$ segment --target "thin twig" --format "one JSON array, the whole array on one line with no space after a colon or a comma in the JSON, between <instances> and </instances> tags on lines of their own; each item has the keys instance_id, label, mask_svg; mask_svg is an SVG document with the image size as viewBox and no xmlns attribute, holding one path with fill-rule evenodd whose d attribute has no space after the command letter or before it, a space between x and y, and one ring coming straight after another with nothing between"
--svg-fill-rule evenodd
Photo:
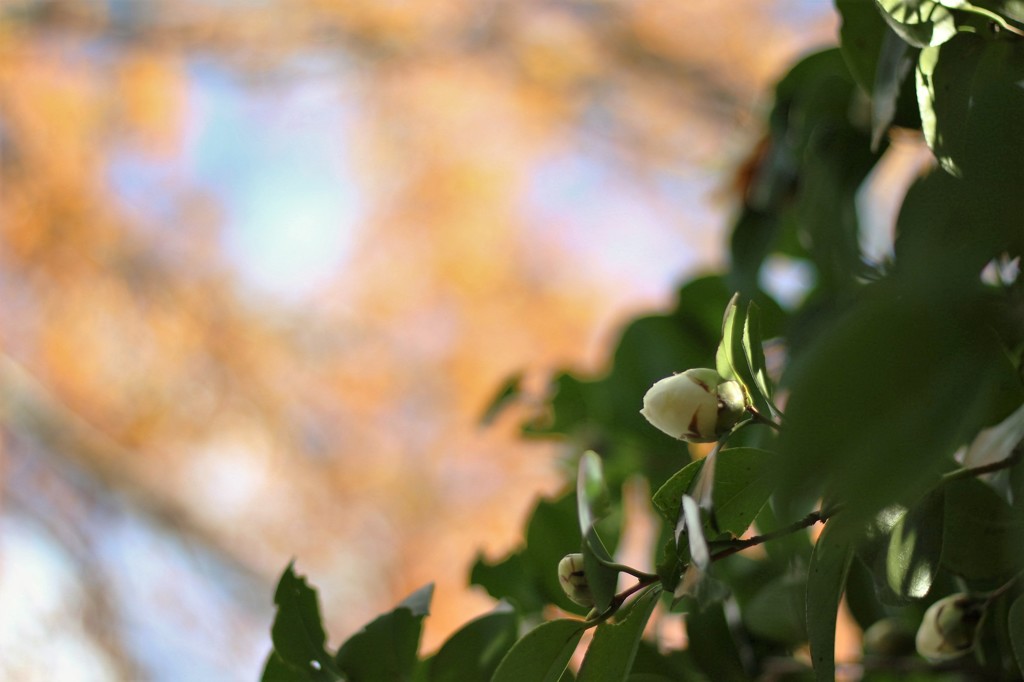
<instances>
[{"instance_id":1,"label":"thin twig","mask_svg":"<svg viewBox=\"0 0 1024 682\"><path fill-rule=\"evenodd\" d=\"M743 540L733 540L731 546L711 555L710 559L713 562L732 555L751 547L759 545L771 540L791 534L800 530L808 528L818 523L823 523L835 512L827 512L819 510L811 513L802 519L783 528Z\"/></svg>"},{"instance_id":2,"label":"thin twig","mask_svg":"<svg viewBox=\"0 0 1024 682\"><path fill-rule=\"evenodd\" d=\"M947 483L958 480L975 477L985 474L1013 467L1024 457L1024 449L1018 447L1006 458L989 464L968 468L960 468L942 475L942 483Z\"/></svg>"}]
</instances>

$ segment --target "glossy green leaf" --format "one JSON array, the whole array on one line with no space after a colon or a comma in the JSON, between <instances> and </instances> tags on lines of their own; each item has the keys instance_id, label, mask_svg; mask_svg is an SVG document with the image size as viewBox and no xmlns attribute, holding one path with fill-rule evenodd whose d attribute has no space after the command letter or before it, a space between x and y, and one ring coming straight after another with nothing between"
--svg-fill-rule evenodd
<instances>
[{"instance_id":1,"label":"glossy green leaf","mask_svg":"<svg viewBox=\"0 0 1024 682\"><path fill-rule=\"evenodd\" d=\"M605 623L598 626L577 676L577 682L625 682L629 675L645 627L656 604L660 590L650 589L635 600L623 618L617 618L616 623Z\"/></svg>"},{"instance_id":2,"label":"glossy green leaf","mask_svg":"<svg viewBox=\"0 0 1024 682\"><path fill-rule=\"evenodd\" d=\"M941 556L943 535L943 522L945 511L943 490L939 490L927 495L904 514L896 524L891 533L887 550L886 573L889 586L899 596L917 599L925 597L929 592L937 574Z\"/></svg>"},{"instance_id":3,"label":"glossy green leaf","mask_svg":"<svg viewBox=\"0 0 1024 682\"><path fill-rule=\"evenodd\" d=\"M584 632L582 621L567 619L558 619L543 623L529 632L514 645L503 658L490 682L524 682L528 680L538 682L557 682L562 675Z\"/></svg>"},{"instance_id":4,"label":"glossy green leaf","mask_svg":"<svg viewBox=\"0 0 1024 682\"><path fill-rule=\"evenodd\" d=\"M854 551L854 546L849 536L838 529L831 522L826 524L814 547L808 571L806 601L807 630L816 680L823 682L835 680L835 642L836 624L839 606Z\"/></svg>"},{"instance_id":5,"label":"glossy green leaf","mask_svg":"<svg viewBox=\"0 0 1024 682\"><path fill-rule=\"evenodd\" d=\"M715 516L719 530L739 536L745 532L767 501L775 485L774 468L777 464L775 453L755 448L728 448L716 454L714 501Z\"/></svg>"},{"instance_id":6,"label":"glossy green leaf","mask_svg":"<svg viewBox=\"0 0 1024 682\"><path fill-rule=\"evenodd\" d=\"M667 522L674 525L678 520L680 513L680 504L683 494L687 493L704 464L704 460L695 460L677 472L656 491L652 498L652 502L655 508Z\"/></svg>"},{"instance_id":7,"label":"glossy green leaf","mask_svg":"<svg viewBox=\"0 0 1024 682\"><path fill-rule=\"evenodd\" d=\"M294 564L290 563L280 578L274 598L277 609L271 632L274 649L281 662L302 671L314 679L323 680L339 679L335 665L325 648L326 635L322 625L316 590L310 587L304 578L294 573ZM281 667L274 662L273 671L280 671Z\"/></svg>"},{"instance_id":8,"label":"glossy green leaf","mask_svg":"<svg viewBox=\"0 0 1024 682\"><path fill-rule=\"evenodd\" d=\"M417 657L423 618L428 615L433 589L432 583L414 592L389 613L380 616L349 638L341 647L335 659L338 666L348 678L365 682L399 682L412 680L418 661Z\"/></svg>"},{"instance_id":9,"label":"glossy green leaf","mask_svg":"<svg viewBox=\"0 0 1024 682\"><path fill-rule=\"evenodd\" d=\"M1018 508L1010 507L991 487L976 479L967 479L952 482L945 486L945 517L942 562L946 568L956 574L969 579L1003 579L1024 567L1024 513Z\"/></svg>"},{"instance_id":10,"label":"glossy green leaf","mask_svg":"<svg viewBox=\"0 0 1024 682\"><path fill-rule=\"evenodd\" d=\"M518 638L518 618L511 608L504 606L467 623L446 641L430 661L427 678L428 682L464 682L468 680L490 680L501 660Z\"/></svg>"},{"instance_id":11,"label":"glossy green leaf","mask_svg":"<svg viewBox=\"0 0 1024 682\"><path fill-rule=\"evenodd\" d=\"M763 639L789 645L799 644L807 640L806 615L806 593L807 585L805 575L784 575L764 585L744 606L742 610L743 622L747 629L756 636Z\"/></svg>"},{"instance_id":12,"label":"glossy green leaf","mask_svg":"<svg viewBox=\"0 0 1024 682\"><path fill-rule=\"evenodd\" d=\"M1008 621L1008 630L1009 636L1018 667L1022 675L1024 675L1024 596L1017 598L1009 610Z\"/></svg>"},{"instance_id":13,"label":"glossy green leaf","mask_svg":"<svg viewBox=\"0 0 1024 682\"><path fill-rule=\"evenodd\" d=\"M882 12L884 17L894 31L908 43L917 47L935 46L940 45L953 37L957 31L956 23L952 12L935 0L875 0Z\"/></svg>"}]
</instances>

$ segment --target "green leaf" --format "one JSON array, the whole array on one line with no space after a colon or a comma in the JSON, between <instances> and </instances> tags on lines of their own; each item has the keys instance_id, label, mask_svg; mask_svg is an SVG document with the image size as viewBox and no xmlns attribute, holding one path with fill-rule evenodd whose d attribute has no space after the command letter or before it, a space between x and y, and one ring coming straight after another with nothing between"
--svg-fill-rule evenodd
<instances>
[{"instance_id":1,"label":"green leaf","mask_svg":"<svg viewBox=\"0 0 1024 682\"><path fill-rule=\"evenodd\" d=\"M883 12L883 16L895 32L908 43L916 47L937 46L951 39L958 32L952 12L934 0L876 0L877 5Z\"/></svg>"},{"instance_id":2,"label":"green leaf","mask_svg":"<svg viewBox=\"0 0 1024 682\"><path fill-rule=\"evenodd\" d=\"M677 472L656 491L652 498L652 502L654 506L667 522L674 525L678 520L680 513L680 502L682 497L689 489L704 464L704 459L692 461Z\"/></svg>"},{"instance_id":3,"label":"green leaf","mask_svg":"<svg viewBox=\"0 0 1024 682\"><path fill-rule=\"evenodd\" d=\"M624 682L629 675L645 627L656 604L660 589L649 589L634 601L625 617L613 624L605 623L598 626L577 676L577 682Z\"/></svg>"},{"instance_id":4,"label":"green leaf","mask_svg":"<svg viewBox=\"0 0 1024 682\"><path fill-rule=\"evenodd\" d=\"M915 64L917 53L913 50L892 31L886 31L883 37L872 98L872 150L877 150L886 133L896 117L903 84Z\"/></svg>"},{"instance_id":5,"label":"green leaf","mask_svg":"<svg viewBox=\"0 0 1024 682\"><path fill-rule=\"evenodd\" d=\"M835 662L834 651L837 614L847 575L854 553L854 545L848 536L830 522L825 526L814 547L808 572L806 603L807 632L809 636L812 662L817 680L824 682L835 680Z\"/></svg>"},{"instance_id":6,"label":"green leaf","mask_svg":"<svg viewBox=\"0 0 1024 682\"><path fill-rule=\"evenodd\" d=\"M305 579L294 572L294 561L287 566L277 586L274 600L278 610L271 631L274 650L282 663L298 669L312 678L330 680L339 679L334 663L325 648L326 635L322 626L316 591L308 585ZM275 674L282 669L272 658Z\"/></svg>"},{"instance_id":7,"label":"green leaf","mask_svg":"<svg viewBox=\"0 0 1024 682\"><path fill-rule=\"evenodd\" d=\"M347 677L360 682L399 682L412 680L417 663L417 655L423 619L428 613L434 585L427 585L411 595L392 611L377 618L347 640L341 647L335 659L337 664Z\"/></svg>"},{"instance_id":8,"label":"green leaf","mask_svg":"<svg viewBox=\"0 0 1024 682\"><path fill-rule=\"evenodd\" d=\"M689 641L689 650L698 667L707 675L708 679L716 681L739 681L751 679L746 672L732 632L726 619L723 606L718 603L702 610L687 612L686 617L686 628Z\"/></svg>"},{"instance_id":9,"label":"green leaf","mask_svg":"<svg viewBox=\"0 0 1024 682\"><path fill-rule=\"evenodd\" d=\"M504 605L493 612L470 621L448 639L430 661L427 679L431 682L464 682L468 680L490 680L501 660L517 639L518 619L514 611Z\"/></svg>"},{"instance_id":10,"label":"green leaf","mask_svg":"<svg viewBox=\"0 0 1024 682\"><path fill-rule=\"evenodd\" d=\"M857 307L828 327L791 368L791 392L787 405L785 431L780 435L777 498L788 517L821 496L844 505L843 514L833 521L852 526L867 522L877 511L893 503L911 503L939 480L955 450L987 424L1006 416L999 407L1008 387L1021 384L992 330L991 310L983 298L964 292L949 292L942 297L902 285L895 279L866 288Z\"/></svg>"},{"instance_id":11,"label":"green leaf","mask_svg":"<svg viewBox=\"0 0 1024 682\"><path fill-rule=\"evenodd\" d=\"M478 555L470 574L469 584L483 587L491 597L498 600L505 599L516 606L517 610L525 614L538 612L546 601L540 589L527 568L527 563L524 558L524 552L520 551L511 554L504 559L493 563L488 562L482 555Z\"/></svg>"},{"instance_id":12,"label":"green leaf","mask_svg":"<svg viewBox=\"0 0 1024 682\"><path fill-rule=\"evenodd\" d=\"M807 584L806 577L801 575L783 575L765 585L744 606L742 610L743 622L749 631L760 638L789 645L794 645L807 641L806 614L806 594Z\"/></svg>"},{"instance_id":13,"label":"green leaf","mask_svg":"<svg viewBox=\"0 0 1024 682\"><path fill-rule=\"evenodd\" d=\"M748 305L743 327L742 340L742 346L746 362L751 374L752 380L751 392L754 404L758 411L767 416L777 415L779 411L772 402L772 389L766 366L761 333L760 316L760 310L756 303L751 301Z\"/></svg>"},{"instance_id":14,"label":"green leaf","mask_svg":"<svg viewBox=\"0 0 1024 682\"><path fill-rule=\"evenodd\" d=\"M609 496L604 477L601 457L592 451L587 451L581 457L578 464L577 491L578 516L581 530L581 534L585 535L597 522L607 514L609 506Z\"/></svg>"},{"instance_id":15,"label":"green leaf","mask_svg":"<svg viewBox=\"0 0 1024 682\"><path fill-rule=\"evenodd\" d=\"M719 530L728 532L736 536L742 535L757 516L771 494L775 484L774 468L777 464L777 457L771 452L755 448L744 448L721 449L716 456L715 485L713 493L715 516Z\"/></svg>"},{"instance_id":16,"label":"green leaf","mask_svg":"<svg viewBox=\"0 0 1024 682\"><path fill-rule=\"evenodd\" d=\"M723 318L721 340L716 353L716 368L719 375L728 380L734 380L743 383L743 375L741 362L743 362L742 343L743 318L739 304L740 298L739 294L735 294L727 305Z\"/></svg>"},{"instance_id":17,"label":"green leaf","mask_svg":"<svg viewBox=\"0 0 1024 682\"><path fill-rule=\"evenodd\" d=\"M886 570L888 584L897 595L916 599L926 597L937 575L942 550L944 506L944 491L940 489L929 494L900 518L891 532L887 551Z\"/></svg>"},{"instance_id":18,"label":"green leaf","mask_svg":"<svg viewBox=\"0 0 1024 682\"><path fill-rule=\"evenodd\" d=\"M1016 661L1022 675L1024 675L1024 596L1017 599L1010 608L1008 618L1008 631Z\"/></svg>"},{"instance_id":19,"label":"green leaf","mask_svg":"<svg viewBox=\"0 0 1024 682\"><path fill-rule=\"evenodd\" d=\"M320 679L320 671L313 670L308 668L300 668L290 665L275 651L271 651L266 662L261 678L261 682L315 682Z\"/></svg>"},{"instance_id":20,"label":"green leaf","mask_svg":"<svg viewBox=\"0 0 1024 682\"><path fill-rule=\"evenodd\" d=\"M945 486L945 518L943 542L942 563L949 571L968 579L1002 579L1024 567L1024 545L1020 542L1024 534L1024 513L1008 505L991 487L976 479L965 479L951 482Z\"/></svg>"},{"instance_id":21,"label":"green leaf","mask_svg":"<svg viewBox=\"0 0 1024 682\"><path fill-rule=\"evenodd\" d=\"M882 16L872 2L861 0L836 0L835 5L841 17L840 38L842 56L852 75L865 92L872 94L877 79L876 72L884 35L891 32Z\"/></svg>"},{"instance_id":22,"label":"green leaf","mask_svg":"<svg viewBox=\"0 0 1024 682\"><path fill-rule=\"evenodd\" d=\"M609 505L609 497L604 478L602 463L600 457L592 451L587 451L582 456L579 463L577 481L577 496L578 514L582 538L582 552L584 559L584 571L597 609L602 611L609 606L614 596L618 579L618 572L607 566L613 559L598 535L595 525L607 512Z\"/></svg>"},{"instance_id":23,"label":"green leaf","mask_svg":"<svg viewBox=\"0 0 1024 682\"><path fill-rule=\"evenodd\" d=\"M558 619L543 623L529 632L513 646L503 658L490 682L556 682L563 673L583 634L584 627L581 621L570 619Z\"/></svg>"}]
</instances>

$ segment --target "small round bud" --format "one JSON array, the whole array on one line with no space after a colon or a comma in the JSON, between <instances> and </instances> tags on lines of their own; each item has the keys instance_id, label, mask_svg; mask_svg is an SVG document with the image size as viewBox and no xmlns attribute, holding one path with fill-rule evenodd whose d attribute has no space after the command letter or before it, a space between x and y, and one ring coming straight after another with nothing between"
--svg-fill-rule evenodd
<instances>
[{"instance_id":1,"label":"small round bud","mask_svg":"<svg viewBox=\"0 0 1024 682\"><path fill-rule=\"evenodd\" d=\"M559 581L567 596L574 602L585 607L594 607L594 599L584 572L584 559L581 553L567 554L559 563L558 568Z\"/></svg>"},{"instance_id":2,"label":"small round bud","mask_svg":"<svg viewBox=\"0 0 1024 682\"><path fill-rule=\"evenodd\" d=\"M918 653L931 662L937 663L956 658L968 652L974 647L980 622L985 608L985 601L962 593L957 593L936 601L926 611L916 635L915 642Z\"/></svg>"},{"instance_id":3,"label":"small round bud","mask_svg":"<svg viewBox=\"0 0 1024 682\"><path fill-rule=\"evenodd\" d=\"M739 421L746 407L746 397L740 385L734 381L727 381L713 369L691 369L656 382L644 396L644 406L641 413L652 425L669 435L689 442L713 442L723 435Z\"/></svg>"}]
</instances>

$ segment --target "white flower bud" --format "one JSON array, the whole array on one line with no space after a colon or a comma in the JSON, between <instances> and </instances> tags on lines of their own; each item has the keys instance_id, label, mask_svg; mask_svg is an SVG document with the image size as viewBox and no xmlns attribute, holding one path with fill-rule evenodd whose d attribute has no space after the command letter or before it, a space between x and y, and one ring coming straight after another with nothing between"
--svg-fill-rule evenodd
<instances>
[{"instance_id":1,"label":"white flower bud","mask_svg":"<svg viewBox=\"0 0 1024 682\"><path fill-rule=\"evenodd\" d=\"M744 391L736 381L727 381L712 369L691 369L656 382L644 396L644 406L641 413L652 425L669 435L690 442L713 442L727 432L741 418L746 407Z\"/></svg>"},{"instance_id":2,"label":"white flower bud","mask_svg":"<svg viewBox=\"0 0 1024 682\"><path fill-rule=\"evenodd\" d=\"M558 568L559 581L567 596L574 602L585 607L594 607L594 599L584 572L584 559L581 553L567 554L559 563Z\"/></svg>"},{"instance_id":3,"label":"white flower bud","mask_svg":"<svg viewBox=\"0 0 1024 682\"><path fill-rule=\"evenodd\" d=\"M985 603L983 599L972 597L964 593L957 593L936 601L926 611L916 635L915 642L918 653L931 662L937 663L956 658L970 651L974 646Z\"/></svg>"}]
</instances>

